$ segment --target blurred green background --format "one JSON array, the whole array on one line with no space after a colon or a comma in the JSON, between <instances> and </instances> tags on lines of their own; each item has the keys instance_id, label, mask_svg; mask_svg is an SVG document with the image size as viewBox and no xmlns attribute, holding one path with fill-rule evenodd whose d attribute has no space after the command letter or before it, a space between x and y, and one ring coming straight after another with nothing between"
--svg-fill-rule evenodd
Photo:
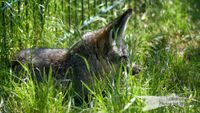
<instances>
[{"instance_id":1,"label":"blurred green background","mask_svg":"<svg viewBox=\"0 0 200 113\"><path fill-rule=\"evenodd\" d=\"M137 96L148 95L161 96L175 93L180 96L188 98L184 107L176 106L162 107L148 112L159 113L163 112L170 113L196 113L200 112L200 26L200 0L124 0L120 1L116 0L13 0L2 0L0 8L0 75L0 111L5 112L23 113L68 112L131 112L142 112L143 107L142 100L138 99L128 108L124 110L124 106L130 103L130 99ZM132 8L134 12L129 22L126 32L126 42L129 46L129 51L131 60L141 67L142 71L136 76L129 75L122 88L114 88L110 91L106 90L107 95L104 98L98 91L103 89L97 85L98 90L95 94L95 96L90 98L90 103L77 106L73 103L73 95L68 96L67 100L63 102L65 94L60 89L56 89L51 82L40 84L35 84L31 81L18 83L14 81L15 76L9 67L10 60L16 52L22 49L38 47L61 48L68 48L79 39L81 35L88 31L94 31L106 25L129 8ZM83 22L94 21L87 25Z\"/></svg>"}]
</instances>

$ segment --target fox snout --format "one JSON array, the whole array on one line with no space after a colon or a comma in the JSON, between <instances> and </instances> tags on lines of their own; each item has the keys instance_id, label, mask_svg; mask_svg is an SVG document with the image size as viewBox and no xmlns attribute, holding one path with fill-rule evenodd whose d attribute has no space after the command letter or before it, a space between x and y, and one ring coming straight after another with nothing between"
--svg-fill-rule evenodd
<instances>
[{"instance_id":1,"label":"fox snout","mask_svg":"<svg viewBox=\"0 0 200 113\"><path fill-rule=\"evenodd\" d=\"M130 64L132 65L127 65L126 67L129 72L129 69L131 69L132 75L138 74L141 70L136 64Z\"/></svg>"},{"instance_id":2,"label":"fox snout","mask_svg":"<svg viewBox=\"0 0 200 113\"><path fill-rule=\"evenodd\" d=\"M132 69L132 73L133 75L137 74L142 70L135 64L133 64L131 68Z\"/></svg>"}]
</instances>

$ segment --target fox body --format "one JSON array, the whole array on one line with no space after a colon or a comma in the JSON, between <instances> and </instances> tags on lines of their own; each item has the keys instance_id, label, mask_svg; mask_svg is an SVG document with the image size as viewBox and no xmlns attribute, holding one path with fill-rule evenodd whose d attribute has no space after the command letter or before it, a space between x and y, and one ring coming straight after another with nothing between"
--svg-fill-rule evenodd
<instances>
[{"instance_id":1,"label":"fox body","mask_svg":"<svg viewBox=\"0 0 200 113\"><path fill-rule=\"evenodd\" d=\"M113 75L113 65L117 69L123 64L129 66L129 61L128 48L124 42L124 31L126 27L126 24L129 18L132 13L132 9L128 9L126 12L112 22L107 25L96 31L84 34L81 38L73 47L68 50L64 49L54 49L42 48L28 49L20 51L14 58L12 62L13 67L18 71L22 69L21 65L16 62L20 62L24 64L28 64L29 66L34 68L37 80L43 80L39 77L43 75L43 71L48 72L51 67L52 70L52 74L54 78L57 82L62 82L63 85L69 84L61 81L71 81L74 88L79 94L82 89L82 82L88 85L92 85L94 75L99 79L104 78L105 75ZM128 68L132 70L134 75L140 71L138 67L135 65Z\"/></svg>"}]
</instances>

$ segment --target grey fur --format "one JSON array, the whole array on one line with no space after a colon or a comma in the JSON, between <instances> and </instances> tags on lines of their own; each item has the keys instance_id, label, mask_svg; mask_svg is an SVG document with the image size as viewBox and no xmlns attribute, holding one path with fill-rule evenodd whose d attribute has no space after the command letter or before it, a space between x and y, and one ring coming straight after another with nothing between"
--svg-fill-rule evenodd
<instances>
[{"instance_id":1,"label":"grey fur","mask_svg":"<svg viewBox=\"0 0 200 113\"><path fill-rule=\"evenodd\" d=\"M34 49L29 49L20 51L14 58L12 61L13 66L18 72L22 69L20 65L15 62L20 62L24 64L28 64L31 69L35 70L38 81L42 79L38 76L42 76L41 73L45 70L47 74L51 66L54 79L59 82L64 80L71 81L76 92L82 95L82 82L86 83L88 86L92 86L94 76L100 80L104 78L104 75L112 75L107 78L112 78L113 72L113 64L116 69L120 67L122 60L126 65L129 62L128 49L126 45L123 40L125 26L132 12L132 9L129 9L121 16L106 26L94 32L87 33L82 36L81 40L79 40L75 46L68 51L64 49L50 49L46 48ZM134 65L133 70L134 73L139 73L139 68ZM65 85L69 83L63 82L62 84Z\"/></svg>"}]
</instances>

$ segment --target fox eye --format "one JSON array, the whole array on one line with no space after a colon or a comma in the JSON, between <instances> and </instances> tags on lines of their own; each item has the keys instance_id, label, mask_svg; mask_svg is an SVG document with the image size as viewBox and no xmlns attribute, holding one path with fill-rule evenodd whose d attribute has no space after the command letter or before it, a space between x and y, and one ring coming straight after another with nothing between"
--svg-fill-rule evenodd
<instances>
[{"instance_id":1,"label":"fox eye","mask_svg":"<svg viewBox=\"0 0 200 113\"><path fill-rule=\"evenodd\" d=\"M120 57L120 59L124 59L127 60L128 58L128 56L124 55Z\"/></svg>"},{"instance_id":2,"label":"fox eye","mask_svg":"<svg viewBox=\"0 0 200 113\"><path fill-rule=\"evenodd\" d=\"M120 60L122 64L127 64L128 60L128 56L124 55L122 56L120 56Z\"/></svg>"},{"instance_id":3,"label":"fox eye","mask_svg":"<svg viewBox=\"0 0 200 113\"><path fill-rule=\"evenodd\" d=\"M119 57L121 58L120 59L121 63L126 64L128 61L128 56L124 55Z\"/></svg>"}]
</instances>

